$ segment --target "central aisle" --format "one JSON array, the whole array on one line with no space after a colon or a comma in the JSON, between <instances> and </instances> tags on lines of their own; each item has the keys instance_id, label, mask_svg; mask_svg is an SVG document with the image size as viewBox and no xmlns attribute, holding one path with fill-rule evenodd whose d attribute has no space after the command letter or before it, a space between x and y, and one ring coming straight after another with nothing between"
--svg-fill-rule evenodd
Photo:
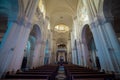
<instances>
[{"instance_id":1,"label":"central aisle","mask_svg":"<svg viewBox=\"0 0 120 80\"><path fill-rule=\"evenodd\" d=\"M66 76L64 66L60 65L58 69L58 72L56 78L58 80L66 80Z\"/></svg>"}]
</instances>

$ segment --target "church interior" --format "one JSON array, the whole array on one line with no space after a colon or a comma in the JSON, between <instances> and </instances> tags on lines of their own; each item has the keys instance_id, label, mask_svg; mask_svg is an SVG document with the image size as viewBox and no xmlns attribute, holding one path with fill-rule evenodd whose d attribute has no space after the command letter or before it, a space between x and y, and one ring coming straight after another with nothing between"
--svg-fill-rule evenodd
<instances>
[{"instance_id":1,"label":"church interior","mask_svg":"<svg viewBox=\"0 0 120 80\"><path fill-rule=\"evenodd\" d=\"M120 0L0 0L0 79L5 80L120 80L120 22Z\"/></svg>"}]
</instances>

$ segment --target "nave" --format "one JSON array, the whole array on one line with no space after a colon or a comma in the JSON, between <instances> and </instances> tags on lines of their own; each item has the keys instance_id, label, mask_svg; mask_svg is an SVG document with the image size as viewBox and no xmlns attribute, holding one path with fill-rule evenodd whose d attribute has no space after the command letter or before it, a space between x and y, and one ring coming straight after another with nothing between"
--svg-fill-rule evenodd
<instances>
[{"instance_id":1,"label":"nave","mask_svg":"<svg viewBox=\"0 0 120 80\"><path fill-rule=\"evenodd\" d=\"M27 79L32 78L32 79L36 78L51 79L64 79L68 80L75 79L89 79L89 78L93 80L97 79L106 80L116 79L120 80L120 0L0 0L0 79L2 78L6 79L21 78Z\"/></svg>"},{"instance_id":2,"label":"nave","mask_svg":"<svg viewBox=\"0 0 120 80\"><path fill-rule=\"evenodd\" d=\"M14 73L7 73L4 78L3 80L30 80L28 79L33 80L116 80L115 77L114 73L105 73L104 71L100 72L99 70L95 70L87 67L82 67L77 65L69 64L53 64L55 65L48 64L50 65L45 65L40 67L34 68L36 69L31 69L24 71L17 71L17 72L13 74Z\"/></svg>"}]
</instances>

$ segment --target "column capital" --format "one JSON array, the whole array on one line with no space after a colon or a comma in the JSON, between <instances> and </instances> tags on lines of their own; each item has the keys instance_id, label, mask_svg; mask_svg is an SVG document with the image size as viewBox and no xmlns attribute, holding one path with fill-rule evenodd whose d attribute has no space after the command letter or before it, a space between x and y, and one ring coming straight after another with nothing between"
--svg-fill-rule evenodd
<instances>
[{"instance_id":1,"label":"column capital","mask_svg":"<svg viewBox=\"0 0 120 80\"><path fill-rule=\"evenodd\" d=\"M92 29L96 28L95 23L96 22L91 22L90 25L91 30Z\"/></svg>"},{"instance_id":2,"label":"column capital","mask_svg":"<svg viewBox=\"0 0 120 80\"><path fill-rule=\"evenodd\" d=\"M114 20L114 17L111 15L112 16L108 15L110 16L105 16L105 17L102 15L97 15L98 20L101 25L103 25L105 23L110 22Z\"/></svg>"},{"instance_id":3,"label":"column capital","mask_svg":"<svg viewBox=\"0 0 120 80\"><path fill-rule=\"evenodd\" d=\"M97 15L95 18L94 16L94 18L90 23L91 27L90 25L91 29L98 27L99 23Z\"/></svg>"},{"instance_id":4,"label":"column capital","mask_svg":"<svg viewBox=\"0 0 120 80\"><path fill-rule=\"evenodd\" d=\"M95 16L93 20L92 20L90 24L91 26L90 25L91 29L99 27L99 25L104 25L102 24L108 23L112 21L113 21L114 17L113 19L113 16L109 16L105 17L103 15L99 15L99 14Z\"/></svg>"},{"instance_id":5,"label":"column capital","mask_svg":"<svg viewBox=\"0 0 120 80\"><path fill-rule=\"evenodd\" d=\"M22 16L20 17L15 21L14 22L21 26L24 26L26 28L31 29L33 24L32 25L32 21L31 23L29 19L28 21L28 18L26 16Z\"/></svg>"}]
</instances>

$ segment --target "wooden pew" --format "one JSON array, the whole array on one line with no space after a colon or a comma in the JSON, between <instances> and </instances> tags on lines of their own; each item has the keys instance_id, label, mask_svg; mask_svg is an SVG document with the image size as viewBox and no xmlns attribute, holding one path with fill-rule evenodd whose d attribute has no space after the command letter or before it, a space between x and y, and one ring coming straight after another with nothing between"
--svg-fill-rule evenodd
<instances>
[{"instance_id":1,"label":"wooden pew","mask_svg":"<svg viewBox=\"0 0 120 80\"><path fill-rule=\"evenodd\" d=\"M1 80L49 80L47 79L0 79Z\"/></svg>"},{"instance_id":2,"label":"wooden pew","mask_svg":"<svg viewBox=\"0 0 120 80\"><path fill-rule=\"evenodd\" d=\"M106 80L103 78L85 78L83 79L72 79L75 80Z\"/></svg>"},{"instance_id":3,"label":"wooden pew","mask_svg":"<svg viewBox=\"0 0 120 80\"><path fill-rule=\"evenodd\" d=\"M23 74L25 75L21 74L12 74L10 75L6 75L6 77L4 78L9 79L45 79L50 80L51 76L50 78L50 75L38 75L30 74L32 75L28 74Z\"/></svg>"},{"instance_id":4,"label":"wooden pew","mask_svg":"<svg viewBox=\"0 0 120 80\"><path fill-rule=\"evenodd\" d=\"M93 74L106 74L103 72L70 72L68 76L67 74L69 80L70 79L72 78L72 75L78 75L85 74L86 75L91 74L95 75Z\"/></svg>"},{"instance_id":5,"label":"wooden pew","mask_svg":"<svg viewBox=\"0 0 120 80\"><path fill-rule=\"evenodd\" d=\"M71 80L82 80L80 79L85 80L94 80L92 79L96 80L94 79L99 80L97 79L102 80L114 80L114 78L115 78L113 74L74 74L73 73L72 78Z\"/></svg>"},{"instance_id":6,"label":"wooden pew","mask_svg":"<svg viewBox=\"0 0 120 80\"><path fill-rule=\"evenodd\" d=\"M107 74L104 72L100 72L97 70L95 70L90 68L84 67L86 68L79 66L81 67L74 65L67 65L69 66L65 65L65 70L67 75L67 79L70 80L114 80L115 76L112 74Z\"/></svg>"},{"instance_id":7,"label":"wooden pew","mask_svg":"<svg viewBox=\"0 0 120 80\"><path fill-rule=\"evenodd\" d=\"M34 74L39 75L44 74L42 75L47 74L52 74L54 72L18 72L15 74Z\"/></svg>"},{"instance_id":8,"label":"wooden pew","mask_svg":"<svg viewBox=\"0 0 120 80\"><path fill-rule=\"evenodd\" d=\"M25 75L23 74L27 75L25 74L34 75L50 75L51 80L53 80L55 77L55 73L51 72L18 72L15 74L20 74Z\"/></svg>"},{"instance_id":9,"label":"wooden pew","mask_svg":"<svg viewBox=\"0 0 120 80\"><path fill-rule=\"evenodd\" d=\"M58 66L54 65L56 66L53 66L49 65L51 66L47 65L45 66L43 66L32 69L22 72L16 72L16 74L6 74L5 79L11 79L9 80L14 79L14 80L17 79L23 79L21 80L26 79L27 80L28 79L32 79L45 80L54 80L55 78L55 74L56 76Z\"/></svg>"},{"instance_id":10,"label":"wooden pew","mask_svg":"<svg viewBox=\"0 0 120 80\"><path fill-rule=\"evenodd\" d=\"M103 72L69 72L69 74L106 74Z\"/></svg>"},{"instance_id":11,"label":"wooden pew","mask_svg":"<svg viewBox=\"0 0 120 80\"><path fill-rule=\"evenodd\" d=\"M24 71L27 72L54 72L56 70L31 70L29 71Z\"/></svg>"}]
</instances>

